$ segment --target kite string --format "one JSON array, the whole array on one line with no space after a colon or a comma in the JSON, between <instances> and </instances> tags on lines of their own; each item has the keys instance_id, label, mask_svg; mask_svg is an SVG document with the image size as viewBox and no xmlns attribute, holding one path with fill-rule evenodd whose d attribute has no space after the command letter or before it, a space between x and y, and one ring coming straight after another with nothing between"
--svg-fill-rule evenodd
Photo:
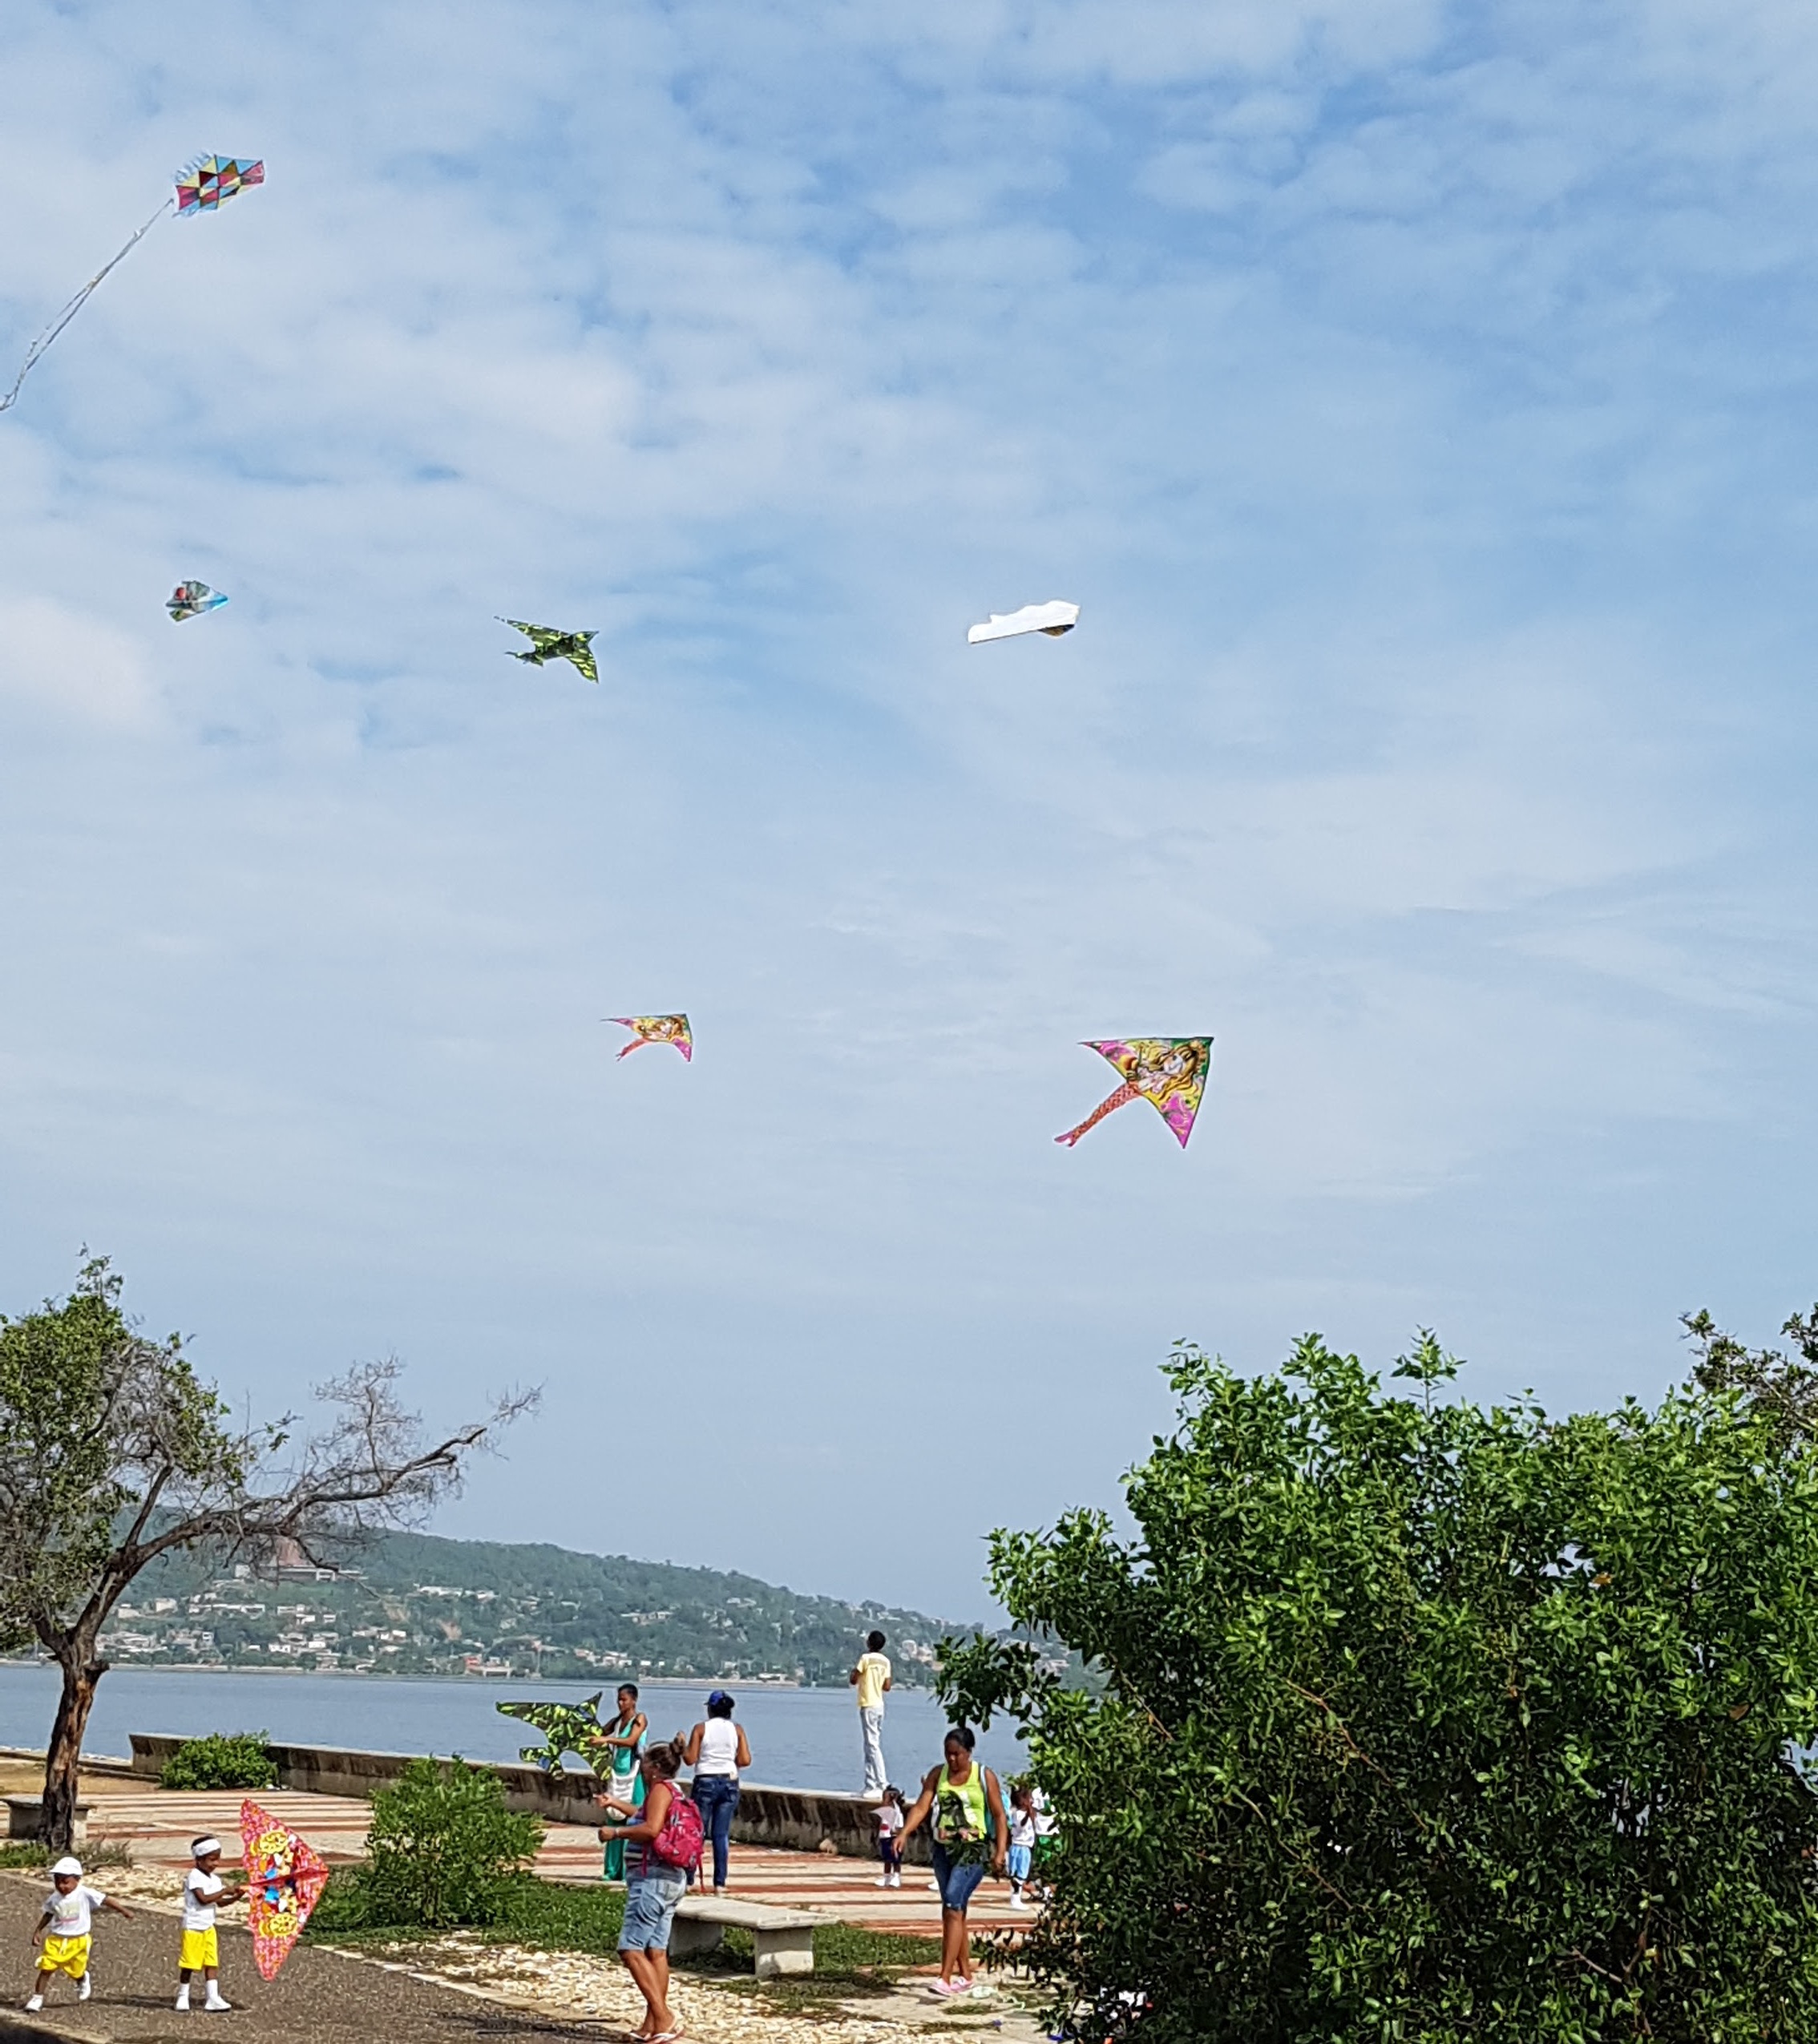
<instances>
[{"instance_id":1,"label":"kite string","mask_svg":"<svg viewBox=\"0 0 1818 2044\"><path fill-rule=\"evenodd\" d=\"M13 386L0 400L0 413L10 409L15 402L26 377L103 280L159 220L176 205L175 197L168 198L109 261L69 301L46 329L33 342Z\"/></svg>"},{"instance_id":2,"label":"kite string","mask_svg":"<svg viewBox=\"0 0 1818 2044\"><path fill-rule=\"evenodd\" d=\"M1056 1143L1071 1147L1101 1121L1114 1110L1141 1097L1138 1089L1127 1081L1113 1092L1083 1121L1073 1129L1055 1138Z\"/></svg>"}]
</instances>

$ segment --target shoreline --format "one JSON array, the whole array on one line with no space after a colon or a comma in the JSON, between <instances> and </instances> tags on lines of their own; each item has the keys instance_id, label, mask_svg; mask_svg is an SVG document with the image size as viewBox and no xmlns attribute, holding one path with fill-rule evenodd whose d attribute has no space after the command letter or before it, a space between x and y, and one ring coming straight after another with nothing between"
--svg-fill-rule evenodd
<instances>
[{"instance_id":1,"label":"shoreline","mask_svg":"<svg viewBox=\"0 0 1818 2044\"><path fill-rule=\"evenodd\" d=\"M497 1686L502 1682L584 1687L594 1681L594 1677L442 1674L402 1671L394 1674L376 1670L278 1666L220 1662L156 1663L128 1660L108 1662L108 1673L249 1676L264 1678L344 1679L387 1682L413 1682L457 1687ZM839 1694L843 1685L708 1675L689 1677L637 1677L638 1690L689 1689L735 1683L750 1693L783 1692ZM0 1668L38 1668L54 1672L58 1664L47 1659L0 1656ZM604 1692L617 1686L603 1678L599 1684Z\"/></svg>"}]
</instances>

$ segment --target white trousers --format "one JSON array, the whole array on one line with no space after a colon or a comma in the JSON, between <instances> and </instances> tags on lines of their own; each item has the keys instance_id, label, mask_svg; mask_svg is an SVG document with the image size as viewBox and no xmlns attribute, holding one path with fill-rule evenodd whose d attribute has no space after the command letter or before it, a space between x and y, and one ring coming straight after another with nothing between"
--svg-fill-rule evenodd
<instances>
[{"instance_id":1,"label":"white trousers","mask_svg":"<svg viewBox=\"0 0 1818 2044\"><path fill-rule=\"evenodd\" d=\"M880 1707L861 1708L860 1714L864 1761L864 1793L880 1793L889 1782L883 1749L883 1708Z\"/></svg>"}]
</instances>

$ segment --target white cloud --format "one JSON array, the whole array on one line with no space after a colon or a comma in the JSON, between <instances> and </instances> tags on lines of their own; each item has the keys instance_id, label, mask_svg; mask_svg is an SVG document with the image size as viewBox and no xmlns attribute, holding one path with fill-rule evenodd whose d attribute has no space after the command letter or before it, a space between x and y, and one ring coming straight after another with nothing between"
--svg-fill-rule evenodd
<instances>
[{"instance_id":1,"label":"white cloud","mask_svg":"<svg viewBox=\"0 0 1818 2044\"><path fill-rule=\"evenodd\" d=\"M122 729L145 725L154 715L155 701L136 644L127 634L63 604L37 596L0 592L0 610L6 620L0 640L0 699L60 720Z\"/></svg>"}]
</instances>

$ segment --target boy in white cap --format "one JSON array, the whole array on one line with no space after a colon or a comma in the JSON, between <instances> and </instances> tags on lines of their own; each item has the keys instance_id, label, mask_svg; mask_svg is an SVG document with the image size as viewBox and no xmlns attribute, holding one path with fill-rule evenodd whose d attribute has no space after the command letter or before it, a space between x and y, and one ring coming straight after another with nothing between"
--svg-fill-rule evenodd
<instances>
[{"instance_id":1,"label":"boy in white cap","mask_svg":"<svg viewBox=\"0 0 1818 2044\"><path fill-rule=\"evenodd\" d=\"M78 1983L78 2000L88 2000L92 1991L89 1968L93 1912L105 1907L130 1920L132 1913L83 1883L82 1863L74 1856L64 1856L50 1866L53 1886L32 1937L33 1947L39 1949L38 1969L32 1994L23 2006L29 2013L42 2010L45 1992L55 1974L60 1971Z\"/></svg>"},{"instance_id":2,"label":"boy in white cap","mask_svg":"<svg viewBox=\"0 0 1818 2044\"><path fill-rule=\"evenodd\" d=\"M219 1838L205 1835L192 1841L193 1866L185 1878L179 1966L179 1985L175 2006L179 2012L188 2010L192 1974L200 1973L205 1981L204 2010L227 2011L231 2006L220 1994L218 1984L218 1940L215 1921L216 1908L241 1898L244 1889L233 1894L216 1873L223 1849Z\"/></svg>"}]
</instances>

